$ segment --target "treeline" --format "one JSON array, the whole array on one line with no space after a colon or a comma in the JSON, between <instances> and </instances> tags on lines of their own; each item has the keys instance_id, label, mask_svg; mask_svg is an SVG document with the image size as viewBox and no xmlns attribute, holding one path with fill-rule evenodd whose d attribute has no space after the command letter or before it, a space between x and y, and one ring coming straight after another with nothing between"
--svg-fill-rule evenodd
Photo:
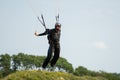
<instances>
[{"instance_id":1,"label":"treeline","mask_svg":"<svg viewBox=\"0 0 120 80\"><path fill-rule=\"evenodd\" d=\"M82 66L79 66L79 67L75 69L74 74L74 75L81 76L87 76L98 77L102 77L107 79L108 80L120 80L120 72L119 74L117 73L110 73L103 71L98 71L100 72L94 71L88 70L88 69Z\"/></svg>"},{"instance_id":2,"label":"treeline","mask_svg":"<svg viewBox=\"0 0 120 80\"><path fill-rule=\"evenodd\" d=\"M7 75L16 71L25 70L41 70L42 68L42 64L45 58L45 56L40 56L30 55L22 53L20 53L15 55L9 56L11 55L7 54L0 55L0 77L3 77ZM73 72L73 68L71 63L70 63L64 58L59 58L58 62L57 63L54 68L52 68L48 65L47 69L53 71L55 70L62 71L66 72L71 73Z\"/></svg>"},{"instance_id":3,"label":"treeline","mask_svg":"<svg viewBox=\"0 0 120 80\"><path fill-rule=\"evenodd\" d=\"M22 53L21 53L14 55L4 54L0 55L0 78L7 76L7 75L17 71L26 70L41 70L42 68L42 64L45 58L45 56L40 56L30 55ZM71 73L77 76L86 76L99 77L103 77L109 80L120 80L120 74L116 73L109 73L102 71L97 72L89 70L86 68L82 66L78 66L78 67L74 69L71 63L70 63L64 58L60 57L54 68L52 68L48 65L47 69L51 71L61 71Z\"/></svg>"}]
</instances>

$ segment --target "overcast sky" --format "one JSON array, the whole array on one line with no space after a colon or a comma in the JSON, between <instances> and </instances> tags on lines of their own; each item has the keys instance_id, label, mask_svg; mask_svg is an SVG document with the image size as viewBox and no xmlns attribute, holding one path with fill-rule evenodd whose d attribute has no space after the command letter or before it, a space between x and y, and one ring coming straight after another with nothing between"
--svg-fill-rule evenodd
<instances>
[{"instance_id":1,"label":"overcast sky","mask_svg":"<svg viewBox=\"0 0 120 80\"><path fill-rule=\"evenodd\" d=\"M44 28L39 22L36 17L36 16L40 16L41 12L44 15L45 21L48 28L54 28L55 21L55 17L59 12L60 16L60 23L62 24L61 45L61 57L62 57L66 58L69 62L73 64L74 67L80 66L84 66L89 69L97 71L101 70L109 72L116 72L120 73L120 62L119 64L120 58L120 0L0 0L0 54L8 53L11 54L16 54L20 52L37 55L42 55L46 56L47 54L48 44L46 36L40 37L38 37L34 36L34 32L36 31L40 33L44 32Z\"/></svg>"}]
</instances>

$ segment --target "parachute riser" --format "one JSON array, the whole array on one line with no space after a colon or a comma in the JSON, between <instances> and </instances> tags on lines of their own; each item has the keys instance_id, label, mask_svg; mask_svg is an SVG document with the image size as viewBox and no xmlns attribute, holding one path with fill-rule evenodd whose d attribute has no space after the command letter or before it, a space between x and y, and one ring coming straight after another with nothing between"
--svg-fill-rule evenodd
<instances>
[{"instance_id":1,"label":"parachute riser","mask_svg":"<svg viewBox=\"0 0 120 80\"><path fill-rule=\"evenodd\" d=\"M56 17L55 15L56 21L56 23L59 23L59 13Z\"/></svg>"},{"instance_id":2,"label":"parachute riser","mask_svg":"<svg viewBox=\"0 0 120 80\"><path fill-rule=\"evenodd\" d=\"M38 15L37 17L39 21L44 27L46 29L47 29L46 26L44 18L42 14L41 13L42 22L39 17Z\"/></svg>"},{"instance_id":3,"label":"parachute riser","mask_svg":"<svg viewBox=\"0 0 120 80\"><path fill-rule=\"evenodd\" d=\"M44 20L43 14L41 14L41 19L39 18L39 16L37 16L37 18L39 21L44 26L45 29L48 29L46 28L45 20ZM59 23L59 14L57 16L54 17L56 18L56 23ZM42 20L41 20L42 19Z\"/></svg>"}]
</instances>

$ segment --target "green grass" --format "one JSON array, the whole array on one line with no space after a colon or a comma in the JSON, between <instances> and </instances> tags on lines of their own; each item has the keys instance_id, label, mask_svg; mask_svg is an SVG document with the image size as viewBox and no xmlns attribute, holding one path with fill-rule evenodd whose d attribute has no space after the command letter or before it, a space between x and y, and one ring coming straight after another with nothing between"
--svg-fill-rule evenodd
<instances>
[{"instance_id":1,"label":"green grass","mask_svg":"<svg viewBox=\"0 0 120 80\"><path fill-rule=\"evenodd\" d=\"M1 80L108 80L106 79L101 77L97 77L85 76L81 77L75 76L71 74L63 72L55 72L41 71L34 70L30 71L18 71L9 75L6 77L2 79L0 79Z\"/></svg>"}]
</instances>

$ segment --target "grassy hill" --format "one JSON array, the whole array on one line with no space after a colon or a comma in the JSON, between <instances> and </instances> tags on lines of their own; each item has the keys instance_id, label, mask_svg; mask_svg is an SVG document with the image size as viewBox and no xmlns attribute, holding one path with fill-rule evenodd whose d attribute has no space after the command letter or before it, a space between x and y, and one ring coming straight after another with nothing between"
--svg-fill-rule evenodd
<instances>
[{"instance_id":1,"label":"grassy hill","mask_svg":"<svg viewBox=\"0 0 120 80\"><path fill-rule=\"evenodd\" d=\"M1 80L108 80L106 79L101 77L97 77L85 76L81 77L75 76L71 74L63 72L55 72L41 71L34 70L30 71L18 71L9 75L6 77L2 79L0 79Z\"/></svg>"}]
</instances>

